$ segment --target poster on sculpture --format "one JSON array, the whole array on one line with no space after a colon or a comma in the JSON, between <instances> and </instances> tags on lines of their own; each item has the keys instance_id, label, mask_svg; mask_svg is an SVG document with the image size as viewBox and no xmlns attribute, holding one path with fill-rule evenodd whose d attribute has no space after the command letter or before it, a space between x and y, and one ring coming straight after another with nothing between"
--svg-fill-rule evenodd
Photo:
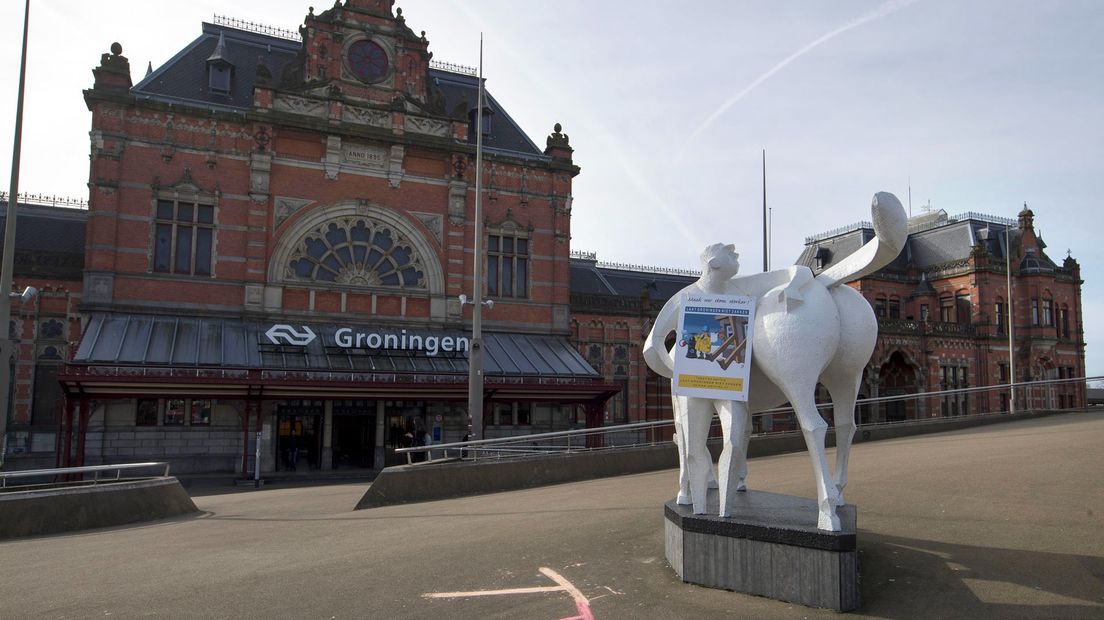
<instances>
[{"instance_id":1,"label":"poster on sculpture","mask_svg":"<svg viewBox=\"0 0 1104 620\"><path fill-rule=\"evenodd\" d=\"M710 294L683 294L678 324L678 338L674 352L674 368L673 393L684 396L746 401L748 397L748 387L752 352L751 331L754 320L755 298L745 296Z\"/></svg>"}]
</instances>

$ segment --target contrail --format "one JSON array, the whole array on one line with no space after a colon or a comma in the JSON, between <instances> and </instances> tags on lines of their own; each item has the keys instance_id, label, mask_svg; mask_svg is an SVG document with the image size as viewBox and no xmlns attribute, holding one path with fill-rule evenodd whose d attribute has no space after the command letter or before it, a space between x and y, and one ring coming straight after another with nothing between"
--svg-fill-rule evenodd
<instances>
[{"instance_id":1,"label":"contrail","mask_svg":"<svg viewBox=\"0 0 1104 620\"><path fill-rule=\"evenodd\" d=\"M792 62L827 41L849 30L891 14L920 0L891 0L884 3L872 11L853 20L825 34L806 45L783 60L760 76L750 84L727 100L698 126L694 131L689 134L679 152L677 159L682 160L687 147L692 141L735 104L757 87Z\"/></svg>"}]
</instances>

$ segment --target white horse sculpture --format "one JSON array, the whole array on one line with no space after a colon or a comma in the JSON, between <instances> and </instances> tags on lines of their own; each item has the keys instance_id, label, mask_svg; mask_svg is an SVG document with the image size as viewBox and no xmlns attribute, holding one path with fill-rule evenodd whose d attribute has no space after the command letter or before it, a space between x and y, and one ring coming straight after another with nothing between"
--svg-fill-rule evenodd
<instances>
[{"instance_id":1,"label":"white horse sculpture","mask_svg":"<svg viewBox=\"0 0 1104 620\"><path fill-rule=\"evenodd\" d=\"M706 492L713 465L706 443L714 409L722 422L723 447L718 466L720 516L729 516L735 492L745 490L747 448L750 435L750 413L777 407L788 402L794 407L812 461L819 509L818 529L833 531L841 529L835 508L843 504L842 491L847 482L847 463L855 430L854 409L863 370L873 351L877 336L877 321L869 304L855 289L840 285L881 269L899 254L907 237L907 220L900 202L893 194L881 192L873 196L872 213L875 239L814 278L808 267L796 266L783 270L735 277L740 265L733 245L712 245L702 254L703 270L701 278L668 301L656 319L644 347L644 358L652 370L669 378L673 376L673 356L662 343L676 328L682 293L722 293L757 297L752 339L752 362L748 402L672 396L680 461L679 504L693 504L695 514L706 513ZM823 384L832 397L837 450L834 479L827 464L824 442L828 426L817 410L814 397L817 382ZM740 451L733 459L733 442L739 439Z\"/></svg>"}]
</instances>

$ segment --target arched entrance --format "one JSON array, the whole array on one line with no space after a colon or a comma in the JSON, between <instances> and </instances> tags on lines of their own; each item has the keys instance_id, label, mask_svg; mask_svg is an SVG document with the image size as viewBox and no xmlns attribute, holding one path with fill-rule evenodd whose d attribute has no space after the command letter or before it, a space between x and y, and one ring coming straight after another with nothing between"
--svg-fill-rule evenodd
<instances>
[{"instance_id":1,"label":"arched entrance","mask_svg":"<svg viewBox=\"0 0 1104 620\"><path fill-rule=\"evenodd\" d=\"M882 366L879 373L879 395L884 397L899 396L918 393L917 387L916 370L908 363L901 351L894 351ZM915 399L904 399L881 403L882 421L891 422L917 418L917 404Z\"/></svg>"}]
</instances>

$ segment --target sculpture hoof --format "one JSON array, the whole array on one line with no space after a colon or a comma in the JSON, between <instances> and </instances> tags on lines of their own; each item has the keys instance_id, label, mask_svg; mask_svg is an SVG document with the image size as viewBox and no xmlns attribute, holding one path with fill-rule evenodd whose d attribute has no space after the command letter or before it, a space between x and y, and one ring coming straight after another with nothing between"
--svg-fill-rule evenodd
<instances>
[{"instance_id":1,"label":"sculpture hoof","mask_svg":"<svg viewBox=\"0 0 1104 620\"><path fill-rule=\"evenodd\" d=\"M719 484L716 479L710 479L708 486L709 489L719 489Z\"/></svg>"},{"instance_id":2,"label":"sculpture hoof","mask_svg":"<svg viewBox=\"0 0 1104 620\"><path fill-rule=\"evenodd\" d=\"M839 518L834 512L828 513L821 512L818 521L818 529L820 530L837 532L841 530L841 524Z\"/></svg>"},{"instance_id":3,"label":"sculpture hoof","mask_svg":"<svg viewBox=\"0 0 1104 620\"><path fill-rule=\"evenodd\" d=\"M737 484L736 491L737 492L745 492L747 491L747 487L746 482L742 481L741 481Z\"/></svg>"},{"instance_id":4,"label":"sculpture hoof","mask_svg":"<svg viewBox=\"0 0 1104 620\"><path fill-rule=\"evenodd\" d=\"M677 496L676 500L676 504L681 505L691 505L692 503L690 494L686 492L680 491Z\"/></svg>"}]
</instances>

